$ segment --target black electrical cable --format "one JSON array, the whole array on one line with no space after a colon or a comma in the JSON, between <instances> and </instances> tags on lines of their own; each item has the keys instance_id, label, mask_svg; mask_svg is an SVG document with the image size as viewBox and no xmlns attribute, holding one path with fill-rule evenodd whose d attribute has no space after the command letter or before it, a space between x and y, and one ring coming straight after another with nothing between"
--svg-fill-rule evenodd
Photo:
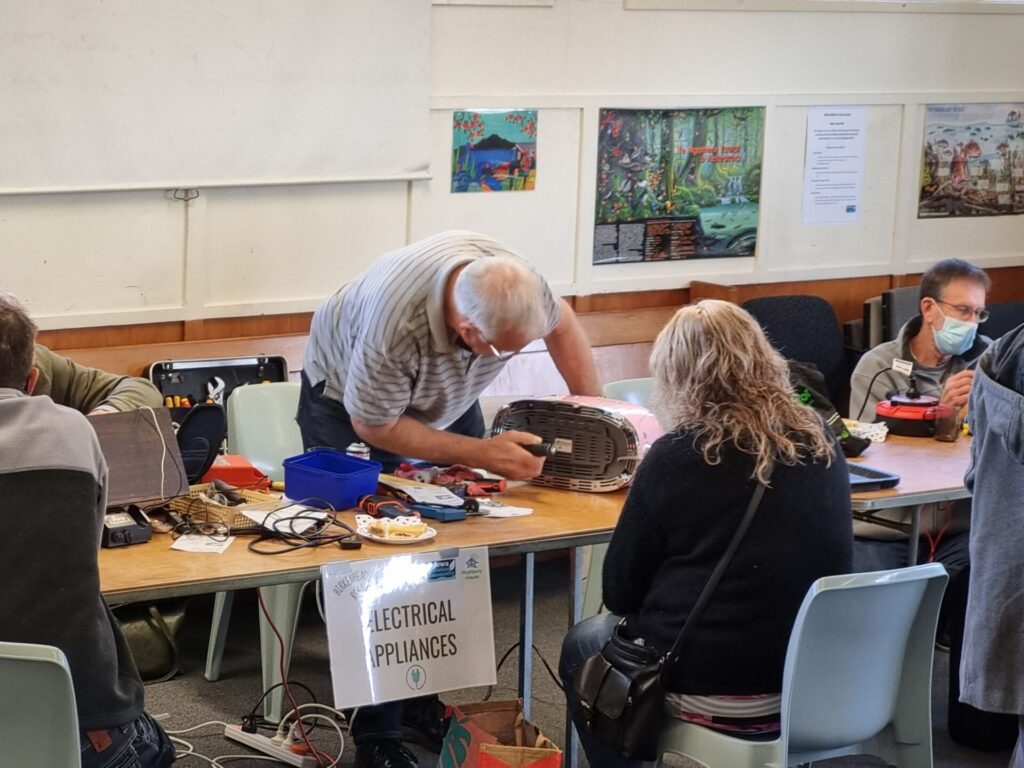
<instances>
[{"instance_id":1,"label":"black electrical cable","mask_svg":"<svg viewBox=\"0 0 1024 768\"><path fill-rule=\"evenodd\" d=\"M884 368L875 373L873 377L872 377L866 390L863 402L855 420L860 421L867 404L871 398L872 389L877 379L882 373L891 372L896 372L894 368L888 367L890 368Z\"/></svg>"},{"instance_id":2,"label":"black electrical cable","mask_svg":"<svg viewBox=\"0 0 1024 768\"><path fill-rule=\"evenodd\" d=\"M552 669L549 663L536 645L531 645L532 650L539 657L547 672L558 689L564 692L565 688L555 672ZM499 671L512 652L519 648L521 644L517 642L508 648L496 665L496 673ZM488 700L493 692L494 686L490 686L490 689L484 699Z\"/></svg>"}]
</instances>

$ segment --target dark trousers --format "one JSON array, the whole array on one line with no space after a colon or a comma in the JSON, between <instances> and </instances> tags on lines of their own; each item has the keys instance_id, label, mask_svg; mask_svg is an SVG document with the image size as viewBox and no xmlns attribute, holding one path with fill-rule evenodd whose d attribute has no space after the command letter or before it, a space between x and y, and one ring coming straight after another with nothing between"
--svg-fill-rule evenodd
<instances>
[{"instance_id":1,"label":"dark trousers","mask_svg":"<svg viewBox=\"0 0 1024 768\"><path fill-rule=\"evenodd\" d=\"M164 768L174 762L175 750L161 726L144 712L141 717L129 723L102 731L92 731L81 735L81 756L82 768Z\"/></svg>"},{"instance_id":2,"label":"dark trousers","mask_svg":"<svg viewBox=\"0 0 1024 768\"><path fill-rule=\"evenodd\" d=\"M364 442L352 426L351 419L342 403L323 395L324 383L312 387L303 371L297 417L305 449L328 447L344 450L351 442ZM360 707L351 728L351 733L357 746L367 741L379 739L400 739L402 735L401 723L404 701ZM475 403L470 409L445 430L451 433L474 437L482 437L484 433L484 421L479 403ZM385 472L393 471L400 463L409 459L370 445L371 458L381 463Z\"/></svg>"}]
</instances>

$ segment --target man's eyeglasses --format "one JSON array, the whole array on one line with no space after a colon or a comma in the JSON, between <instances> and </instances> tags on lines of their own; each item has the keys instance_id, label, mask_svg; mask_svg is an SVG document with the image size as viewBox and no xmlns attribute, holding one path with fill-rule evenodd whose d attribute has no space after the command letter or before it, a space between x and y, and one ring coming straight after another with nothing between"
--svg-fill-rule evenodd
<instances>
[{"instance_id":1,"label":"man's eyeglasses","mask_svg":"<svg viewBox=\"0 0 1024 768\"><path fill-rule=\"evenodd\" d=\"M518 351L511 351L501 352L495 348L493 344L488 343L492 354L494 357L503 362L508 360L518 354Z\"/></svg>"},{"instance_id":2,"label":"man's eyeglasses","mask_svg":"<svg viewBox=\"0 0 1024 768\"><path fill-rule=\"evenodd\" d=\"M959 319L966 321L972 318L975 322L982 323L986 321L990 316L990 312L984 308L977 309L964 305L955 305L939 299L933 299L938 303L949 307L955 311Z\"/></svg>"}]
</instances>

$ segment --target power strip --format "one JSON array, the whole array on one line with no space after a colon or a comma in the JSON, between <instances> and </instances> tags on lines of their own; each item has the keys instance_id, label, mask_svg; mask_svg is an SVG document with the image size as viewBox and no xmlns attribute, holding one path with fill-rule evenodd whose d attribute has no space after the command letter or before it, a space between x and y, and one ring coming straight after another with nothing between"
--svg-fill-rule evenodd
<instances>
[{"instance_id":1,"label":"power strip","mask_svg":"<svg viewBox=\"0 0 1024 768\"><path fill-rule=\"evenodd\" d=\"M317 763L315 758L309 755L300 755L293 752L286 746L274 743L269 737L259 733L249 733L241 730L241 725L227 725L224 734L227 739L236 741L257 750L284 763L302 768L317 768Z\"/></svg>"}]
</instances>

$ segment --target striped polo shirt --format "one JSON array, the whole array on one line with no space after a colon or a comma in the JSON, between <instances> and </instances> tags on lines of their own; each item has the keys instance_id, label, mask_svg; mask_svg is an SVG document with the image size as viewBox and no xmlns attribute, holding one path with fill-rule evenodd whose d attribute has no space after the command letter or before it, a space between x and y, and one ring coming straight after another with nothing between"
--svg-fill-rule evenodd
<instances>
[{"instance_id":1,"label":"striped polo shirt","mask_svg":"<svg viewBox=\"0 0 1024 768\"><path fill-rule=\"evenodd\" d=\"M314 315L303 361L304 372L313 386L325 381L324 395L341 402L351 416L369 425L386 425L404 414L434 428L444 429L465 413L500 372L505 363L494 356L477 356L457 342L444 323L444 295L447 280L454 269L478 258L499 255L519 257L509 247L484 235L466 231L446 231L387 253L358 278L327 298ZM547 310L546 337L561 318L561 306L543 280Z\"/></svg>"}]
</instances>

